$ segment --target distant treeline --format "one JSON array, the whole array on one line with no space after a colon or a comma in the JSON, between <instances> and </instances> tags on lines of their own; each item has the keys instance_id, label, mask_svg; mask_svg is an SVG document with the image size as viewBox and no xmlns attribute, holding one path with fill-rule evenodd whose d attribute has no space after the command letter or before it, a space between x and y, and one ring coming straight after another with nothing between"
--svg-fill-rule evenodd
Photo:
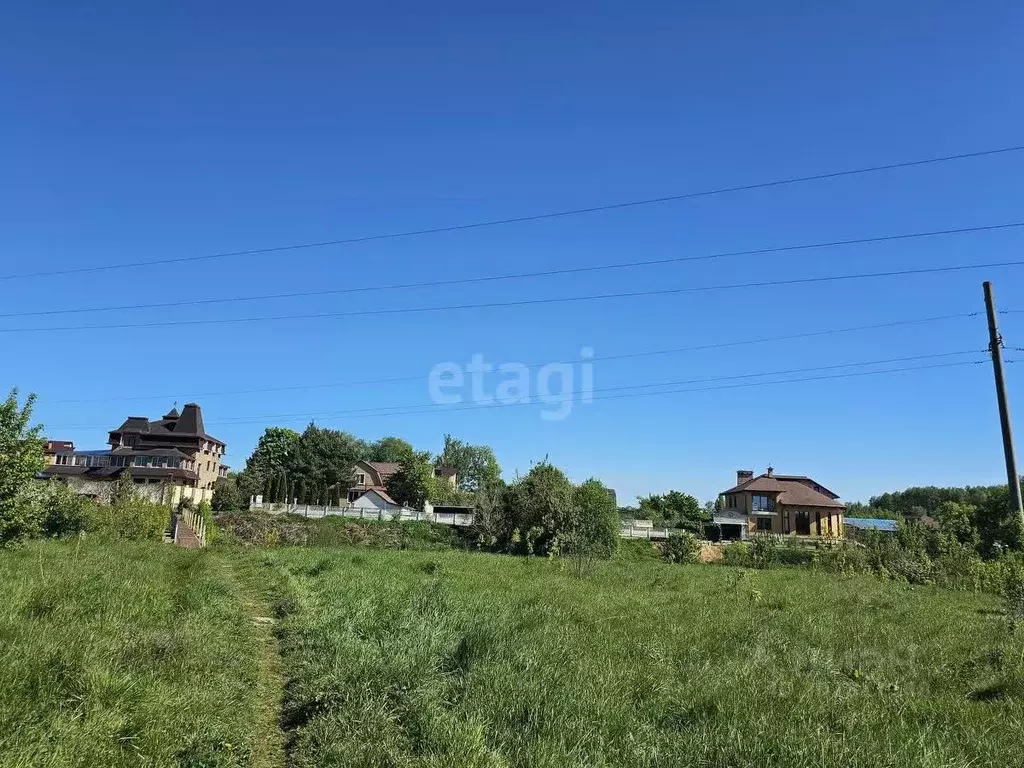
<instances>
[{"instance_id":1,"label":"distant treeline","mask_svg":"<svg viewBox=\"0 0 1024 768\"><path fill-rule=\"evenodd\" d=\"M1020 525L1011 509L1007 485L994 486L938 487L914 487L873 497L865 504L859 502L847 503L846 517L864 517L902 519L927 522L929 518L945 532L952 534L963 543L975 546L986 557L1002 546L1020 547Z\"/></svg>"}]
</instances>

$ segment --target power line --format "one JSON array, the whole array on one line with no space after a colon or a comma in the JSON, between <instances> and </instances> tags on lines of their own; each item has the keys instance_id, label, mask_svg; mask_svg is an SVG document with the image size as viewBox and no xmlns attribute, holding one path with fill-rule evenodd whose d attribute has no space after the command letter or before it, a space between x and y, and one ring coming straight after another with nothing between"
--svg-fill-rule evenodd
<instances>
[{"instance_id":1,"label":"power line","mask_svg":"<svg viewBox=\"0 0 1024 768\"><path fill-rule=\"evenodd\" d=\"M592 398L596 401L708 391L764 386L856 377L984 364L985 360L976 360L877 370L825 375L772 381L735 383L715 386L608 395ZM340 419L375 418L390 416L406 416L426 413L458 411L534 405L555 405L565 401L549 402L525 402L503 403L483 405L477 404L448 408L438 408L431 411L394 411L383 413L361 414L325 417L324 421ZM233 425L263 422L264 417L245 422L229 422ZM305 421L305 417L298 417L298 421Z\"/></svg>"},{"instance_id":2,"label":"power line","mask_svg":"<svg viewBox=\"0 0 1024 768\"><path fill-rule=\"evenodd\" d=\"M575 397L600 393L738 380L768 376L782 376L821 371L831 371L844 368L870 366L983 353L987 350L972 349L959 351L928 354L773 371L767 371L661 382L653 382L560 393L555 393L556 400L547 400L532 398L524 402L502 403L497 405L555 404L572 401ZM225 425L242 424L275 419L302 420L313 418L332 418L397 415L411 415L422 412L437 411L464 410L468 407L498 407L490 404L471 403L466 406L448 407L444 404L424 403L345 410L251 415L215 420L210 423ZM98 428L99 425L58 425L54 428ZM917 370L918 366L905 369L889 369L889 372L899 370ZM790 379L763 383L785 383ZM815 380L817 376L810 379L792 379L792 381ZM941 364L927 367L942 367L950 364ZM609 399L601 396L592 399Z\"/></svg>"},{"instance_id":3,"label":"power line","mask_svg":"<svg viewBox=\"0 0 1024 768\"><path fill-rule=\"evenodd\" d=\"M624 353L590 358L587 362L604 362L683 353L820 337L861 331L885 329L909 325L915 325L948 320L969 318L981 315L980 311L910 319L863 325L731 341L665 349ZM423 375L409 376L339 382L198 393L194 393L188 396L196 399L211 397L349 387L418 381L423 381ZM155 400L175 400L183 398L183 392L174 394L122 397L88 398L49 400L50 404L75 404ZM550 362L529 364L524 367L532 370L550 364ZM555 364L579 362L563 360Z\"/></svg>"},{"instance_id":4,"label":"power line","mask_svg":"<svg viewBox=\"0 0 1024 768\"><path fill-rule=\"evenodd\" d=\"M588 391L580 390L557 394L564 399L555 402L572 401L575 397L597 393L706 383L737 380L768 376L780 376L864 366L868 366L985 353L984 348L953 352L937 353L902 357L773 371L769 371L661 382L656 382L599 388ZM214 423L222 424L245 423L255 419L333 417L339 417L358 414L365 415L386 415L397 408L406 414L427 410L443 409L443 404L426 403L333 411L308 412L227 418ZM551 404L547 401L533 399L532 404Z\"/></svg>"},{"instance_id":5,"label":"power line","mask_svg":"<svg viewBox=\"0 0 1024 768\"><path fill-rule=\"evenodd\" d=\"M976 264L969 264L828 276L759 281L734 284L726 284L566 297L545 298L425 307L404 307L322 313L253 316L239 318L201 319L66 326L16 328L1 328L0 333L19 333L150 328L282 321L291 320L310 320L453 311L461 310L527 306L683 294L690 293L811 284L914 275L947 273L960 271L1024 266L1024 260Z\"/></svg>"},{"instance_id":6,"label":"power line","mask_svg":"<svg viewBox=\"0 0 1024 768\"><path fill-rule=\"evenodd\" d=\"M606 204L595 206L453 225L323 241L167 259L159 259L7 275L0 276L0 280L11 280L97 272L115 269L125 269L167 264L184 263L346 245L500 226L658 204L712 196L865 174L1024 151L1024 145L1019 145L937 157L801 176L659 197Z\"/></svg>"},{"instance_id":7,"label":"power line","mask_svg":"<svg viewBox=\"0 0 1024 768\"><path fill-rule=\"evenodd\" d=\"M325 296L482 283L603 271L646 267L744 256L763 255L894 241L982 233L1024 227L1024 221L998 224L887 235L714 253L710 254L567 268L499 275L480 276L387 285L349 287L343 288L220 298L181 300L169 302L128 304L102 307L49 309L0 314L0 318L8 318L170 308Z\"/></svg>"}]
</instances>

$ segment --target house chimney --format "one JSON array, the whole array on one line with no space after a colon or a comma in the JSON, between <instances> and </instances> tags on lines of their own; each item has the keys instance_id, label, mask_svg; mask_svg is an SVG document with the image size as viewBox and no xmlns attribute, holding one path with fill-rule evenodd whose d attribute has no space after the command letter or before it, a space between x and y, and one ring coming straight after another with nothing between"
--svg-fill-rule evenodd
<instances>
[{"instance_id":1,"label":"house chimney","mask_svg":"<svg viewBox=\"0 0 1024 768\"><path fill-rule=\"evenodd\" d=\"M769 466L768 466L766 470L766 476L770 478L773 477L773 471L774 471L773 467Z\"/></svg>"},{"instance_id":2,"label":"house chimney","mask_svg":"<svg viewBox=\"0 0 1024 768\"><path fill-rule=\"evenodd\" d=\"M736 484L739 485L751 480L753 477L753 470L737 470L736 474L737 482Z\"/></svg>"}]
</instances>

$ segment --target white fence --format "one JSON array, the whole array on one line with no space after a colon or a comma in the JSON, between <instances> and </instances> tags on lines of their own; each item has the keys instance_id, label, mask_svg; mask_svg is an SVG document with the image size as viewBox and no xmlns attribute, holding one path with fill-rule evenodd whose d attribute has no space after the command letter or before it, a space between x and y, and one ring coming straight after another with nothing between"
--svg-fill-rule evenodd
<instances>
[{"instance_id":1,"label":"white fence","mask_svg":"<svg viewBox=\"0 0 1024 768\"><path fill-rule=\"evenodd\" d=\"M671 534L680 532L680 530L666 527L662 528L654 528L651 524L639 525L635 523L624 523L620 527L620 536L624 538L635 539L658 540L666 540Z\"/></svg>"},{"instance_id":2,"label":"white fence","mask_svg":"<svg viewBox=\"0 0 1024 768\"><path fill-rule=\"evenodd\" d=\"M473 513L439 512L424 512L404 507L396 507L389 509L374 509L349 505L339 507L277 502L251 505L251 509L264 511L276 514L290 513L314 519L336 516L365 520L410 522L415 521L425 521L444 525L464 527L473 525L474 517ZM622 521L619 536L630 539L664 540L681 530L667 527L655 528L650 521Z\"/></svg>"},{"instance_id":3,"label":"white fence","mask_svg":"<svg viewBox=\"0 0 1024 768\"><path fill-rule=\"evenodd\" d=\"M201 547L205 547L207 543L207 534L205 521L199 513L193 510L182 510L179 514L178 524L179 526L183 523L193 532ZM177 530L175 530L175 540L177 540Z\"/></svg>"},{"instance_id":4,"label":"white fence","mask_svg":"<svg viewBox=\"0 0 1024 768\"><path fill-rule=\"evenodd\" d=\"M329 516L341 516L355 519L404 522L423 521L452 526L471 526L475 518L472 513L432 512L423 512L409 508L375 509L363 507L344 506L340 507L299 504L277 503L265 503L258 507L250 507L277 514L289 513L312 518L323 518Z\"/></svg>"}]
</instances>

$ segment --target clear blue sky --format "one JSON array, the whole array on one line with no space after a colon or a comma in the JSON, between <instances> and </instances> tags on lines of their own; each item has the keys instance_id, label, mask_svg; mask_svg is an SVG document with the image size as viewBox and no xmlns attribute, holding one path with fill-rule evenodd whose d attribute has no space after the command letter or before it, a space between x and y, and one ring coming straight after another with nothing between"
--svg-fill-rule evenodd
<instances>
[{"instance_id":1,"label":"clear blue sky","mask_svg":"<svg viewBox=\"0 0 1024 768\"><path fill-rule=\"evenodd\" d=\"M0 10L0 274L151 259L151 268L1 282L2 313L398 283L548 269L1024 220L1024 153L489 229L188 264L160 265L162 259L458 224L1024 143L1022 6L1006 2L861 3L847 11L826 3L312 3L34 4ZM265 425L305 426L301 414L427 403L427 372L439 361L467 362L475 352L496 363L574 360L585 345L598 357L979 310L982 279L992 279L1001 307L1024 309L1024 268L580 303L340 319L0 335L1 384L39 393L37 415L51 436L95 448L127 414L159 416L176 400L200 399L210 431L228 443L230 464L241 466ZM593 402L562 421L543 421L536 406L373 418L318 418L368 439L395 433L436 452L444 432L493 446L508 477L546 456L579 481L593 474L617 489L624 504L639 494L679 488L707 499L731 484L736 468L810 474L851 500L912 485L1004 482L990 367L977 365L896 374ZM203 319L484 302L1021 259L1024 232L1008 232L501 282L237 304L0 320L0 328ZM799 341L595 363L595 388L604 388L984 348L987 334L981 317ZM219 396L204 393L411 376L411 382ZM1009 367L1011 405L1024 414L1024 367ZM1024 314L1003 319L1008 346L1024 346Z\"/></svg>"}]
</instances>

